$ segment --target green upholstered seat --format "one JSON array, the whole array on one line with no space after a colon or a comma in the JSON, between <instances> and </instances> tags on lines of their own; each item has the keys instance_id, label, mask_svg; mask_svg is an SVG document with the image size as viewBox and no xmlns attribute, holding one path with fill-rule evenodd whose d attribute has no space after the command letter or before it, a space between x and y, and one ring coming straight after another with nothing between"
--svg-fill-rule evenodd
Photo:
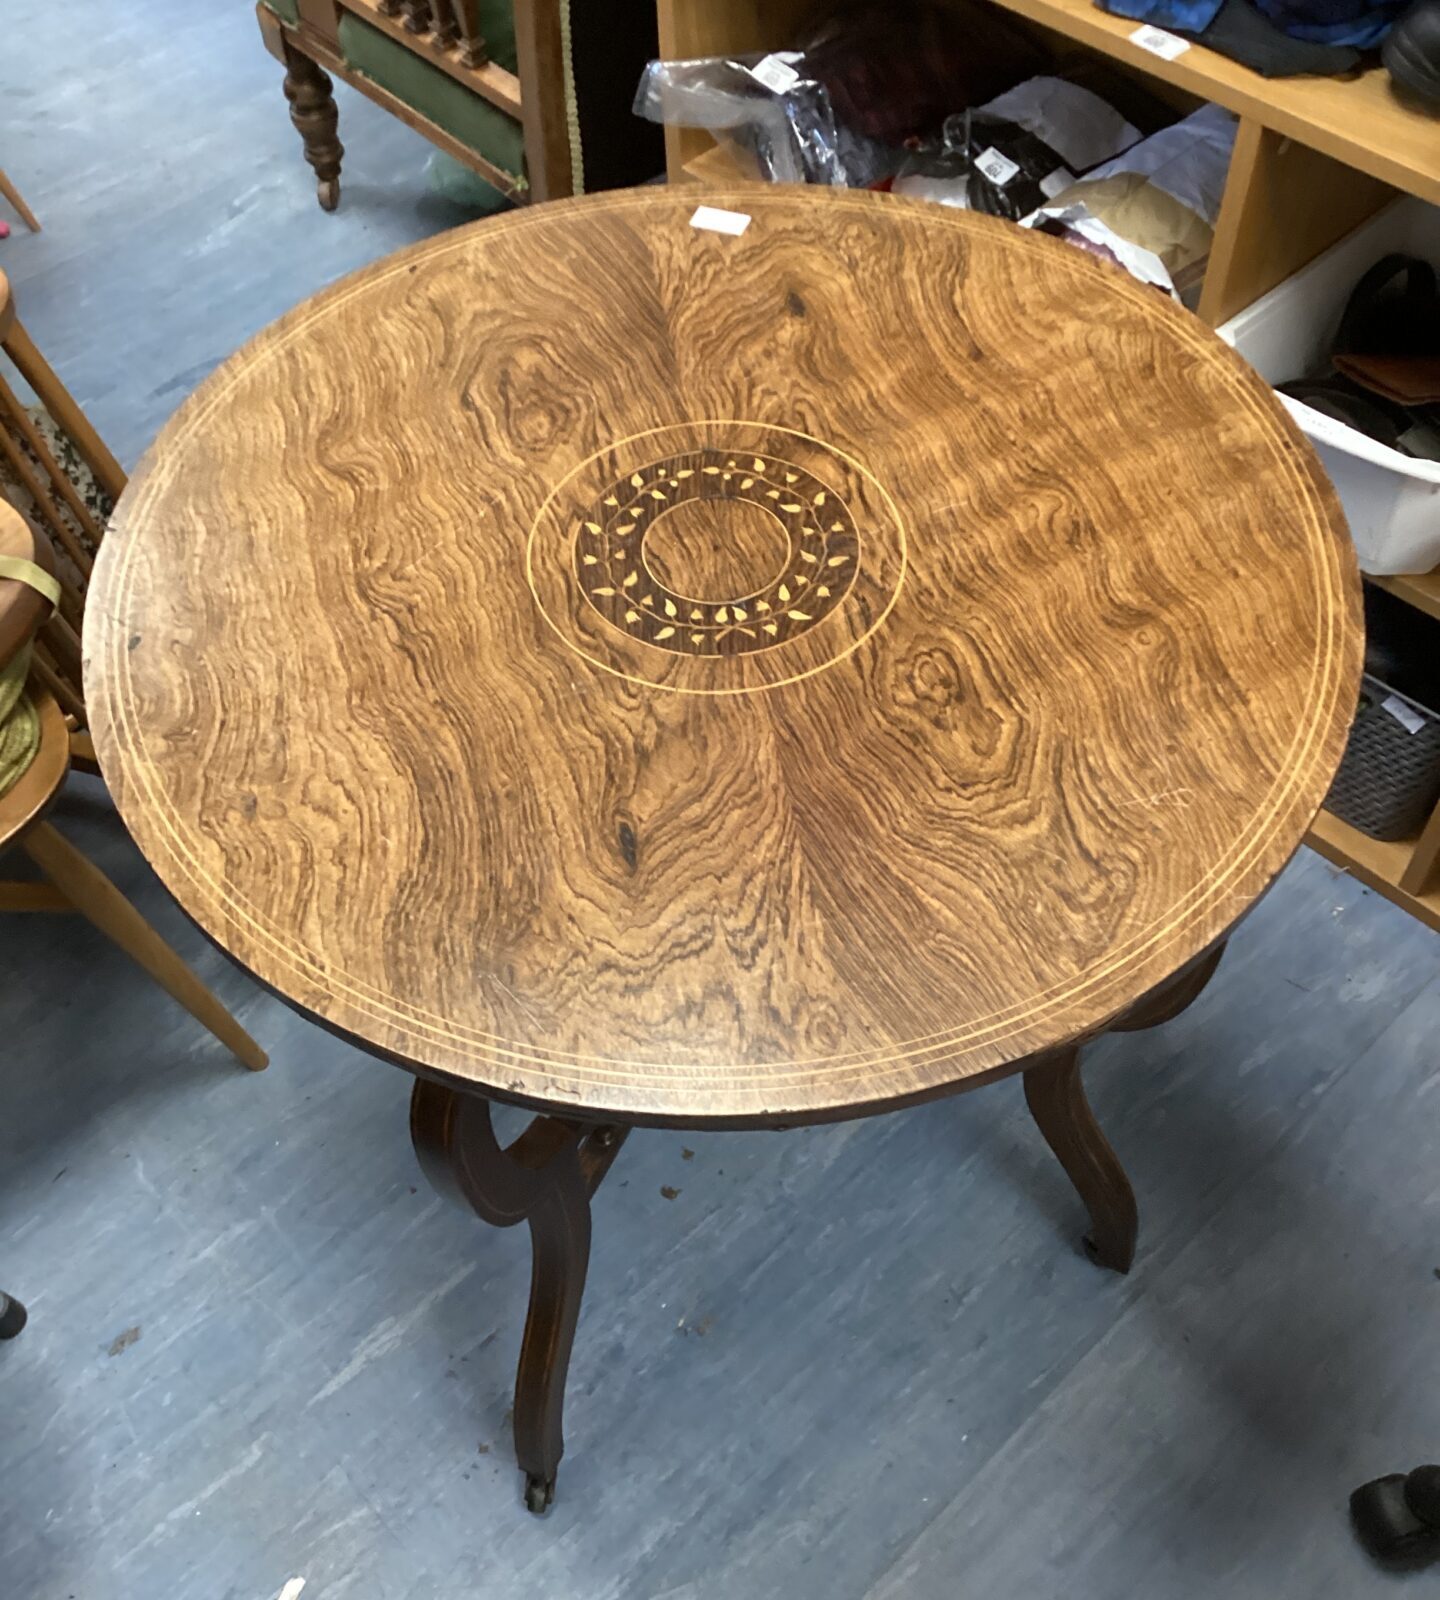
<instances>
[{"instance_id":1,"label":"green upholstered seat","mask_svg":"<svg viewBox=\"0 0 1440 1600\"><path fill-rule=\"evenodd\" d=\"M340 50L348 67L381 87L472 150L511 179L516 188L526 188L523 133L520 124L442 69L353 13L341 11L338 29ZM498 66L514 73L517 63L514 17L510 0L486 0L480 7L481 28L490 59ZM298 0L262 0L284 22L294 27L300 23Z\"/></svg>"},{"instance_id":2,"label":"green upholstered seat","mask_svg":"<svg viewBox=\"0 0 1440 1600\"><path fill-rule=\"evenodd\" d=\"M634 88L644 64L657 53L657 18L653 5L580 5L571 0L478 0L478 23L494 73L473 77L431 32L411 33L398 16L382 15L360 0L315 4L308 0L258 0L266 46L285 65L294 118L316 178L317 199L327 211L338 203L342 151L330 87L318 70L325 66L453 156L457 175L483 192L463 194L466 203L478 206L561 196L649 181L663 166L662 130L632 113ZM492 103L479 89L507 76L526 79L526 123ZM535 58L520 72L516 13L535 36ZM406 6L405 16L424 15L427 8ZM534 141L527 153L525 127Z\"/></svg>"},{"instance_id":3,"label":"green upholstered seat","mask_svg":"<svg viewBox=\"0 0 1440 1600\"><path fill-rule=\"evenodd\" d=\"M345 61L354 70L384 88L505 173L520 188L525 184L523 131L520 124L446 72L350 12L344 12L339 21L339 37ZM509 56L499 54L500 39L485 34L495 64L515 70L513 22L503 40Z\"/></svg>"}]
</instances>

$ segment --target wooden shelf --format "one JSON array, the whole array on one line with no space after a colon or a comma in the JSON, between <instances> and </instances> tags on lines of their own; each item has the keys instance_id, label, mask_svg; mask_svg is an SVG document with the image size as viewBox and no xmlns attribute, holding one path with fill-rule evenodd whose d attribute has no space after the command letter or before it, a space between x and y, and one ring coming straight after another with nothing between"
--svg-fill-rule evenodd
<instances>
[{"instance_id":1,"label":"wooden shelf","mask_svg":"<svg viewBox=\"0 0 1440 1600\"><path fill-rule=\"evenodd\" d=\"M1395 189L1440 205L1440 114L1399 92L1380 66L1348 79L1269 79L1196 43L1169 61L1130 42L1137 23L1099 10L1092 0L991 0L998 8L1024 19L1049 36L1095 51L1154 83L1227 108L1241 118L1199 312L1213 326L1297 270L1387 202ZM1312 847L1420 920L1440 931L1440 811L1438 807L1419 838L1392 843L1377 842L1323 811L1307 838ZM807 0L658 0L661 55L671 59L779 48L795 36L808 9ZM666 128L670 177L716 187L755 180L702 129ZM1374 580L1410 604L1440 619L1439 573Z\"/></svg>"},{"instance_id":2,"label":"wooden shelf","mask_svg":"<svg viewBox=\"0 0 1440 1600\"><path fill-rule=\"evenodd\" d=\"M1369 578L1371 581L1433 617L1440 619L1440 570L1427 574Z\"/></svg>"},{"instance_id":3,"label":"wooden shelf","mask_svg":"<svg viewBox=\"0 0 1440 1600\"><path fill-rule=\"evenodd\" d=\"M1135 69L1225 107L1339 161L1434 203L1440 203L1440 117L1398 94L1385 70L1377 66L1352 79L1320 78L1267 79L1236 62L1196 44L1170 62L1129 41L1138 23L1103 12L1089 0L994 0L1002 8L1106 54Z\"/></svg>"},{"instance_id":4,"label":"wooden shelf","mask_svg":"<svg viewBox=\"0 0 1440 1600\"><path fill-rule=\"evenodd\" d=\"M1137 23L1102 11L1089 0L994 0L995 4L1046 29L1098 51L1146 75L1223 106L1279 134L1432 203L1440 204L1440 116L1397 91L1383 67L1375 66L1356 77L1267 79L1234 61L1197 44L1168 61L1129 41ZM711 184L745 178L743 171L711 165L712 149L680 162L687 174ZM777 25L774 40L783 41L785 31Z\"/></svg>"},{"instance_id":5,"label":"wooden shelf","mask_svg":"<svg viewBox=\"0 0 1440 1600\"><path fill-rule=\"evenodd\" d=\"M1388 842L1372 839L1326 811L1321 811L1307 838L1307 843L1325 857L1429 926L1440 931L1440 887L1418 895L1410 894L1400 887L1400 880L1415 850L1416 840Z\"/></svg>"},{"instance_id":6,"label":"wooden shelf","mask_svg":"<svg viewBox=\"0 0 1440 1600\"><path fill-rule=\"evenodd\" d=\"M753 171L747 171L728 149L718 144L712 144L709 148L685 162L682 171L685 180L713 187L729 187L734 185L761 181Z\"/></svg>"}]
</instances>

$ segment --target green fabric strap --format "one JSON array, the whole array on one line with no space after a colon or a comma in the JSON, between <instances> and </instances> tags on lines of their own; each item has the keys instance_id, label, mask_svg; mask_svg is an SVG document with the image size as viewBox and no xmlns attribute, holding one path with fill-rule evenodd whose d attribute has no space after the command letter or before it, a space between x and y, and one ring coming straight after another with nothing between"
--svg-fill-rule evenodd
<instances>
[{"instance_id":1,"label":"green fabric strap","mask_svg":"<svg viewBox=\"0 0 1440 1600\"><path fill-rule=\"evenodd\" d=\"M0 579L11 579L25 584L40 594L50 602L52 612L58 607L61 596L61 588L57 579L35 563L23 558L0 554Z\"/></svg>"},{"instance_id":2,"label":"green fabric strap","mask_svg":"<svg viewBox=\"0 0 1440 1600\"><path fill-rule=\"evenodd\" d=\"M0 797L10 790L33 762L40 745L40 722L37 709L25 689L32 658L32 647L28 642L0 671ZM0 554L0 578L21 582L36 591L49 602L52 612L58 607L61 591L57 579L33 562L22 558Z\"/></svg>"},{"instance_id":3,"label":"green fabric strap","mask_svg":"<svg viewBox=\"0 0 1440 1600\"><path fill-rule=\"evenodd\" d=\"M32 647L27 644L0 672L0 797L7 793L30 766L40 749L40 726L39 715L30 696L24 692L31 661Z\"/></svg>"}]
</instances>

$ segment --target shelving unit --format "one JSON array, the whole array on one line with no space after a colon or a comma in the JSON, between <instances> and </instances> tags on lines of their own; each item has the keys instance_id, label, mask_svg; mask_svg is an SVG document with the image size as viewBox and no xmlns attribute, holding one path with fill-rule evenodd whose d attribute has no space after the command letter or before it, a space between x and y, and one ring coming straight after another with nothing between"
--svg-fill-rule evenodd
<instances>
[{"instance_id":1,"label":"shelving unit","mask_svg":"<svg viewBox=\"0 0 1440 1600\"><path fill-rule=\"evenodd\" d=\"M1145 79L1151 88L1184 110L1209 100L1238 114L1239 129L1197 314L1212 327L1225 322L1403 192L1440 205L1440 117L1398 91L1380 67L1350 79L1269 79L1196 43L1169 61L1131 42L1136 24L1101 11L1088 0L990 0L1050 42L1095 53ZM1313 848L1432 927L1440 929L1440 810L1439 805L1416 839L1387 844L1374 840L1323 812L1308 839ZM671 59L785 48L810 11L812 0L658 0L660 53ZM721 186L750 177L702 130L666 128L669 179ZM1440 619L1440 573L1375 580L1404 600Z\"/></svg>"}]
</instances>

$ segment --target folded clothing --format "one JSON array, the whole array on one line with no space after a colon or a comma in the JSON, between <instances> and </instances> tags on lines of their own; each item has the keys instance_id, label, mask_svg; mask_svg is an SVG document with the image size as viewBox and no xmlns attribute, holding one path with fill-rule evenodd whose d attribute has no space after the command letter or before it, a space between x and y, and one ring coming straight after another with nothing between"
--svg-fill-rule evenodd
<instances>
[{"instance_id":1,"label":"folded clothing","mask_svg":"<svg viewBox=\"0 0 1440 1600\"><path fill-rule=\"evenodd\" d=\"M1202 31L1193 33L1183 29L1175 30L1247 66L1266 77L1277 78L1299 76L1345 76L1360 67L1363 57L1359 50L1347 45L1318 43L1292 36L1281 30L1247 0L1224 0L1213 21Z\"/></svg>"},{"instance_id":2,"label":"folded clothing","mask_svg":"<svg viewBox=\"0 0 1440 1600\"><path fill-rule=\"evenodd\" d=\"M1377 47L1410 0L1255 0L1256 6L1284 32L1294 38L1322 44L1345 45L1364 50Z\"/></svg>"},{"instance_id":3,"label":"folded clothing","mask_svg":"<svg viewBox=\"0 0 1440 1600\"><path fill-rule=\"evenodd\" d=\"M1309 37L1298 37L1258 10L1250 0L1096 0L1110 13L1145 22L1201 43L1268 77L1305 76L1342 76L1356 69L1362 61L1361 51L1340 37L1318 41ZM1394 13L1385 20L1387 30Z\"/></svg>"}]
</instances>

